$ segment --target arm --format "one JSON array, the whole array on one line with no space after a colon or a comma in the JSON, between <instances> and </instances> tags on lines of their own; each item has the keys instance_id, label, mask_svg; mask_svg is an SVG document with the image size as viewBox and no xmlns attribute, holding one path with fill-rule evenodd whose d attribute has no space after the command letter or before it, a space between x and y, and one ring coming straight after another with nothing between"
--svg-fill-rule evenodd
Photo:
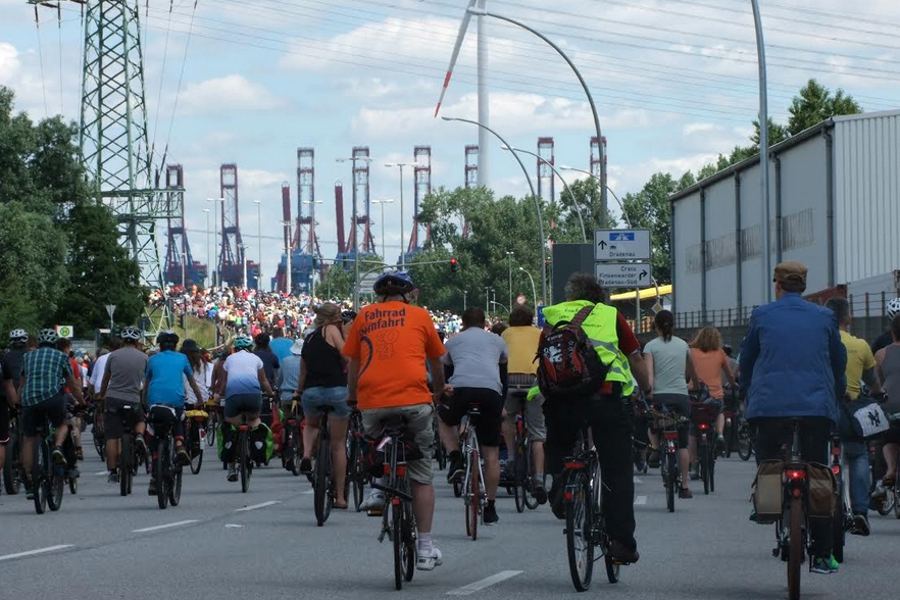
<instances>
[{"instance_id":1,"label":"arm","mask_svg":"<svg viewBox=\"0 0 900 600\"><path fill-rule=\"evenodd\" d=\"M843 398L846 393L846 365L847 359L846 348L841 340L836 320L832 319L831 325L829 329L829 352L834 379L836 392L838 399Z\"/></svg>"},{"instance_id":2,"label":"arm","mask_svg":"<svg viewBox=\"0 0 900 600\"><path fill-rule=\"evenodd\" d=\"M646 367L647 373L648 384L648 388L652 392L654 384L654 366L653 357L652 353L645 353L643 356Z\"/></svg>"},{"instance_id":3,"label":"arm","mask_svg":"<svg viewBox=\"0 0 900 600\"><path fill-rule=\"evenodd\" d=\"M264 368L260 368L257 372L258 376L258 381L262 389L267 395L271 396L275 395L268 380L265 374Z\"/></svg>"},{"instance_id":4,"label":"arm","mask_svg":"<svg viewBox=\"0 0 900 600\"><path fill-rule=\"evenodd\" d=\"M432 373L433 401L436 405L438 403L443 393L446 386L446 381L444 374L441 357L427 359Z\"/></svg>"},{"instance_id":5,"label":"arm","mask_svg":"<svg viewBox=\"0 0 900 600\"><path fill-rule=\"evenodd\" d=\"M870 389L872 394L880 396L883 392L879 380L876 376L874 367L864 371L862 375L862 379Z\"/></svg>"},{"instance_id":6,"label":"arm","mask_svg":"<svg viewBox=\"0 0 900 600\"><path fill-rule=\"evenodd\" d=\"M19 402L18 396L14 387L11 379L4 379L2 383L4 394L10 407L16 406Z\"/></svg>"},{"instance_id":7,"label":"arm","mask_svg":"<svg viewBox=\"0 0 900 600\"><path fill-rule=\"evenodd\" d=\"M885 380L885 376L883 372L882 366L884 358L886 353L884 347L875 354L876 366L875 370L881 384L883 384Z\"/></svg>"},{"instance_id":8,"label":"arm","mask_svg":"<svg viewBox=\"0 0 900 600\"><path fill-rule=\"evenodd\" d=\"M106 366L103 377L99 397L100 399L104 399L106 395L111 375L110 361L107 358Z\"/></svg>"},{"instance_id":9,"label":"arm","mask_svg":"<svg viewBox=\"0 0 900 600\"><path fill-rule=\"evenodd\" d=\"M756 315L751 317L750 326L746 336L742 342L741 348L740 363L741 387L744 391L745 395L749 394L754 366L759 354L760 347L759 338L759 332L756 321Z\"/></svg>"},{"instance_id":10,"label":"arm","mask_svg":"<svg viewBox=\"0 0 900 600\"><path fill-rule=\"evenodd\" d=\"M723 361L722 368L726 375L727 380L733 390L736 386L736 382L734 374L731 369L726 355L722 352Z\"/></svg>"},{"instance_id":11,"label":"arm","mask_svg":"<svg viewBox=\"0 0 900 600\"><path fill-rule=\"evenodd\" d=\"M66 383L76 401L79 405L84 403L83 395L81 387L78 384L78 380L74 376L71 371L66 374Z\"/></svg>"},{"instance_id":12,"label":"arm","mask_svg":"<svg viewBox=\"0 0 900 600\"><path fill-rule=\"evenodd\" d=\"M305 359L301 359L300 375L299 376L297 388L293 394L293 398L296 399L301 397L305 384L307 372L307 368ZM348 373L348 388L349 386L349 371Z\"/></svg>"},{"instance_id":13,"label":"arm","mask_svg":"<svg viewBox=\"0 0 900 600\"><path fill-rule=\"evenodd\" d=\"M639 349L629 354L628 359L632 373L636 380L640 389L645 392L652 390L647 369L647 365Z\"/></svg>"}]
</instances>

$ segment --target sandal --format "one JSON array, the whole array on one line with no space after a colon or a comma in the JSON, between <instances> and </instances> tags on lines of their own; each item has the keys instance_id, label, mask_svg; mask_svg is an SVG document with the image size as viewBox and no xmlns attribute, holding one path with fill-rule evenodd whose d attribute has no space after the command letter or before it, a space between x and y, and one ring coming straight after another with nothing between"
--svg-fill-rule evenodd
<instances>
[{"instance_id":1,"label":"sandal","mask_svg":"<svg viewBox=\"0 0 900 600\"><path fill-rule=\"evenodd\" d=\"M348 509L348 503L345 502L343 505L339 504L335 501L332 506L333 509L340 510L344 510Z\"/></svg>"}]
</instances>

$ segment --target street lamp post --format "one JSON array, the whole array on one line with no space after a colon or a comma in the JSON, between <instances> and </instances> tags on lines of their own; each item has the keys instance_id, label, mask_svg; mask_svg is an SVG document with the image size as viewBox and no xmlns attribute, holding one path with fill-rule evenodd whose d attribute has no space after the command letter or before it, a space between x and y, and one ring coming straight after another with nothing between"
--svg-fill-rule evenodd
<instances>
[{"instance_id":1,"label":"street lamp post","mask_svg":"<svg viewBox=\"0 0 900 600\"><path fill-rule=\"evenodd\" d=\"M530 280L535 308L537 305L537 296L535 287L535 283L533 278L529 271L528 271L523 267L519 266L518 270L526 274Z\"/></svg>"},{"instance_id":2,"label":"street lamp post","mask_svg":"<svg viewBox=\"0 0 900 600\"><path fill-rule=\"evenodd\" d=\"M572 199L580 224L585 243L589 241L581 209L573 193L568 184L559 172L553 163L536 153L524 149L516 148L510 148L504 145L503 150L514 152L521 152L532 156L536 158L543 164L547 165L560 180Z\"/></svg>"},{"instance_id":3,"label":"street lamp post","mask_svg":"<svg viewBox=\"0 0 900 600\"><path fill-rule=\"evenodd\" d=\"M488 285L485 289L486 296L485 303L485 310L486 314L490 315L490 288Z\"/></svg>"},{"instance_id":4,"label":"street lamp post","mask_svg":"<svg viewBox=\"0 0 900 600\"><path fill-rule=\"evenodd\" d=\"M464 311L467 310L467 293L469 293L465 290L463 290L463 302L464 306L463 307Z\"/></svg>"},{"instance_id":5,"label":"street lamp post","mask_svg":"<svg viewBox=\"0 0 900 600\"><path fill-rule=\"evenodd\" d=\"M519 21L505 16L490 12L481 7L470 6L467 10L470 14L481 17L485 16L495 18L517 26L537 36L550 46L563 58L573 71L578 79L587 97L592 112L598 143L598 154L601 176L601 202L604 216L606 212L607 206L606 185L607 177L605 153L599 119L594 101L586 82L573 62L563 50L543 34L529 26Z\"/></svg>"},{"instance_id":6,"label":"street lamp post","mask_svg":"<svg viewBox=\"0 0 900 600\"><path fill-rule=\"evenodd\" d=\"M261 225L261 200L253 200L257 207L258 226L257 230L258 246L257 280L257 285L256 287L257 291L261 291L262 269L262 248Z\"/></svg>"},{"instance_id":7,"label":"street lamp post","mask_svg":"<svg viewBox=\"0 0 900 600\"><path fill-rule=\"evenodd\" d=\"M404 222L404 197L403 174L403 168L408 167L414 168L417 165L414 163L385 163L384 167L396 167L399 169L400 177L400 195L399 199L400 205L400 260L401 270L405 271L406 263L405 265L406 251L404 248L405 241Z\"/></svg>"},{"instance_id":8,"label":"street lamp post","mask_svg":"<svg viewBox=\"0 0 900 600\"><path fill-rule=\"evenodd\" d=\"M249 289L248 280L248 267L247 269L248 260L246 254L246 245L242 244L239 247L241 251L242 261L242 286L245 290Z\"/></svg>"},{"instance_id":9,"label":"street lamp post","mask_svg":"<svg viewBox=\"0 0 900 600\"><path fill-rule=\"evenodd\" d=\"M210 229L209 225L210 213L211 212L209 208L204 208L203 211L206 215L206 255L207 273L207 277L209 277L211 282L211 277L210 248Z\"/></svg>"},{"instance_id":10,"label":"street lamp post","mask_svg":"<svg viewBox=\"0 0 900 600\"><path fill-rule=\"evenodd\" d=\"M181 259L181 280L182 288L186 290L186 260L187 256L185 252L180 253Z\"/></svg>"},{"instance_id":11,"label":"street lamp post","mask_svg":"<svg viewBox=\"0 0 900 600\"><path fill-rule=\"evenodd\" d=\"M768 136L767 83L767 75L764 38L758 0L751 0L755 26L758 60L759 82L759 113L760 131L759 150L761 174L761 192L763 205L762 224L762 259L763 297L765 302L771 301L772 286L769 279L771 275L771 256L769 228L770 224L769 181Z\"/></svg>"},{"instance_id":12,"label":"street lamp post","mask_svg":"<svg viewBox=\"0 0 900 600\"><path fill-rule=\"evenodd\" d=\"M543 220L540 199L536 194L533 184L527 169L517 153L511 150L511 153L517 161L525 176L537 209L537 218L539 229L540 242L539 247L539 253L541 273L542 295L542 300L545 304L547 300L547 288L545 254L545 245L546 239L544 233ZM486 130L492 134L500 141L502 145L509 148L513 148L506 140L495 131L489 127L479 122L461 118L447 117L445 116L441 118L446 121L455 121L467 123L475 125Z\"/></svg>"},{"instance_id":13,"label":"street lamp post","mask_svg":"<svg viewBox=\"0 0 900 600\"><path fill-rule=\"evenodd\" d=\"M506 253L508 265L508 275L509 297L509 306L512 307L512 258L515 253L511 251L507 251Z\"/></svg>"},{"instance_id":14,"label":"street lamp post","mask_svg":"<svg viewBox=\"0 0 900 600\"><path fill-rule=\"evenodd\" d=\"M386 265L388 263L385 233L385 223L384 208L386 204L391 204L395 201L392 199L384 199L380 200L375 200L371 203L380 205L381 213L381 236L382 248L384 256L384 261ZM403 241L401 236L401 253Z\"/></svg>"},{"instance_id":15,"label":"street lamp post","mask_svg":"<svg viewBox=\"0 0 900 600\"><path fill-rule=\"evenodd\" d=\"M285 288L288 295L292 294L292 250L289 242L285 247L286 259L286 267ZM291 225L291 221L282 221L282 225L284 226L286 237L289 233L289 229Z\"/></svg>"},{"instance_id":16,"label":"street lamp post","mask_svg":"<svg viewBox=\"0 0 900 600\"><path fill-rule=\"evenodd\" d=\"M352 164L352 175L351 179L352 183L352 231L354 243L354 273L353 306L354 310L359 310L359 294L360 274L359 270L360 256L360 242L358 232L358 212L356 176L356 165L358 161L371 162L373 159L369 157L356 156L352 156L348 158L339 158L335 161L341 163L350 161Z\"/></svg>"}]
</instances>

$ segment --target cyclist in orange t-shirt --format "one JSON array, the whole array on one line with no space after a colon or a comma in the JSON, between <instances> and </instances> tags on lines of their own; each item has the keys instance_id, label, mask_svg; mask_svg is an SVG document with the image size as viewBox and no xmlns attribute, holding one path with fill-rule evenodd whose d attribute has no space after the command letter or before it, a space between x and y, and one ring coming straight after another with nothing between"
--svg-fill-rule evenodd
<instances>
[{"instance_id":1,"label":"cyclist in orange t-shirt","mask_svg":"<svg viewBox=\"0 0 900 600\"><path fill-rule=\"evenodd\" d=\"M719 410L716 422L716 430L717 434L716 443L720 450L724 450L725 442L723 434L725 422L723 409L724 392L722 381L723 374L732 388L736 385L727 356L723 350L720 332L714 327L707 326L701 329L691 344L691 358L698 380L708 388L710 398L718 404ZM695 441L692 439L691 448L695 448Z\"/></svg>"},{"instance_id":2,"label":"cyclist in orange t-shirt","mask_svg":"<svg viewBox=\"0 0 900 600\"><path fill-rule=\"evenodd\" d=\"M431 534L435 502L432 465L433 425L434 404L444 391L445 383L441 358L445 351L427 311L409 304L409 297L416 289L408 273L397 271L382 274L373 286L379 302L362 308L350 328L342 352L350 361L348 367L348 392L350 404L359 406L366 435L375 437L381 433L385 421L401 415L423 458L408 461L408 472L412 485L413 506L418 530L417 566L418 570L432 570L442 562L441 552L434 546ZM380 514L384 504L384 495L374 489L363 505L370 514ZM426 371L426 360L432 372L434 393L429 392Z\"/></svg>"}]
</instances>

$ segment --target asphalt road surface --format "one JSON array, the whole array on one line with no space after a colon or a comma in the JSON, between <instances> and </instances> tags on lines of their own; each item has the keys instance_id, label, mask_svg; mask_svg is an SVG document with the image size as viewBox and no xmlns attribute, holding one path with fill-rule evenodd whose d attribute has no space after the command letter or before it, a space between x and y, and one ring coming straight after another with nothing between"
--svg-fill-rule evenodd
<instances>
[{"instance_id":1,"label":"asphalt road surface","mask_svg":"<svg viewBox=\"0 0 900 600\"><path fill-rule=\"evenodd\" d=\"M185 474L181 505L161 511L146 492L147 475L138 476L132 497L119 497L117 486L107 484L105 471L87 439L78 495L66 494L61 511L38 516L25 496L0 496L0 600L73 598L108 599L153 599L181 597L193 600L319 598L349 599L394 597L391 546L376 541L381 521L352 512L334 511L323 528L315 525L310 483L281 469L277 458L269 467L254 471L249 493L241 494L238 483L229 483L209 452L200 475ZM785 565L771 556L775 527L749 523L749 488L754 464L722 459L717 465L717 491L708 497L696 491L694 500L677 500L675 514L667 514L659 473L637 476L635 505L641 561L623 569L619 584L608 584L600 562L589 594L602 594L604 598L663 599L778 599L786 597ZM399 594L424 599L466 595L483 598L546 598L576 594L568 574L562 524L545 507L519 515L503 491L498 501L499 525L481 528L476 543L466 538L462 505L438 474L435 541L444 553L444 564L431 572L418 572ZM850 537L841 571L834 575L816 575L803 571L804 598L896 598L895 578L900 548L900 520L873 515L870 538Z\"/></svg>"}]
</instances>

